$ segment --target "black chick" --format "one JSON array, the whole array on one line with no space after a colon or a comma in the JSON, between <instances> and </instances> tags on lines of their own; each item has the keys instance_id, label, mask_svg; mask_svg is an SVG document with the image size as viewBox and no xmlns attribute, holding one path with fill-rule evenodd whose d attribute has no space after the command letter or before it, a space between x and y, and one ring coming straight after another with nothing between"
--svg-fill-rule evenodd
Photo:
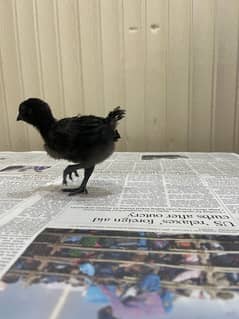
<instances>
[{"instance_id":1,"label":"black chick","mask_svg":"<svg viewBox=\"0 0 239 319\"><path fill-rule=\"evenodd\" d=\"M84 177L81 184L78 188L64 189L62 190L68 192L70 196L79 193L87 193L86 185L94 169L95 165L107 159L114 152L115 142L121 137L116 129L117 122L125 116L125 111L117 107L104 118L91 115L87 116L78 116L56 120L53 115L49 106L47 103L37 98L29 98L21 103L19 107L19 113L17 117L17 121L22 120L34 126L40 133L45 142L44 147L48 154L55 159L64 159L78 164L73 165L69 165L64 169L63 176L63 184L67 184L67 176L72 180L72 173L78 176L77 169L84 169Z\"/></svg>"}]
</instances>

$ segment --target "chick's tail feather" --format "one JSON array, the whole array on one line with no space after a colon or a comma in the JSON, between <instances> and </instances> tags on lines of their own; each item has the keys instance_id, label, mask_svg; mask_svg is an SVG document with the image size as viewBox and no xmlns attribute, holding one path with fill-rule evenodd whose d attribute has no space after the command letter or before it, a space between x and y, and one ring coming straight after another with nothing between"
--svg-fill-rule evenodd
<instances>
[{"instance_id":1,"label":"chick's tail feather","mask_svg":"<svg viewBox=\"0 0 239 319\"><path fill-rule=\"evenodd\" d=\"M118 121L125 117L125 114L127 112L119 107L119 106L114 109L114 110L110 112L106 118L106 120L110 125L113 129L115 129Z\"/></svg>"}]
</instances>

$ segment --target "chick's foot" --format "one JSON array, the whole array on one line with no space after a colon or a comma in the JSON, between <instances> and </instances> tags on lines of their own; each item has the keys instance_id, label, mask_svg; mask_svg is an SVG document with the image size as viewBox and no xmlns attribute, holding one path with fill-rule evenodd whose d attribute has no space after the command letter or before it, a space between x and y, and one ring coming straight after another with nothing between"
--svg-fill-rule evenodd
<instances>
[{"instance_id":1,"label":"chick's foot","mask_svg":"<svg viewBox=\"0 0 239 319\"><path fill-rule=\"evenodd\" d=\"M82 193L88 194L88 193L87 189L83 186L79 186L81 187L75 188L62 189L63 192L69 192L69 196L71 196Z\"/></svg>"},{"instance_id":2,"label":"chick's foot","mask_svg":"<svg viewBox=\"0 0 239 319\"><path fill-rule=\"evenodd\" d=\"M71 181L72 179L73 181L73 176L72 178L73 172L77 178L78 176L79 178L79 175L77 171L77 170L81 168L81 167L78 166L80 165L69 165L64 169L63 174L63 184L66 185L67 185L67 177L69 177Z\"/></svg>"},{"instance_id":3,"label":"chick's foot","mask_svg":"<svg viewBox=\"0 0 239 319\"><path fill-rule=\"evenodd\" d=\"M84 169L84 176L83 180L81 184L78 188L71 188L63 189L64 192L69 192L69 196L74 196L72 195L83 193L87 194L88 192L86 188L87 184L88 181L94 169L94 166L87 168ZM69 165L64 171L67 177L69 175L71 179L71 177L70 173L73 174L71 173L75 172L77 166L78 169L81 168L80 165ZM66 174L65 172L66 170ZM64 177L63 178L64 180Z\"/></svg>"}]
</instances>

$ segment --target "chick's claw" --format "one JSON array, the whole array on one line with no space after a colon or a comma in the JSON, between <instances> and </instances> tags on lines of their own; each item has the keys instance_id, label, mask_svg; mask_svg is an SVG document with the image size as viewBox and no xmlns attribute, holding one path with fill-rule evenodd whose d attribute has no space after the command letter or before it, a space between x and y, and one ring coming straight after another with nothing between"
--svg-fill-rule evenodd
<instances>
[{"instance_id":1,"label":"chick's claw","mask_svg":"<svg viewBox=\"0 0 239 319\"><path fill-rule=\"evenodd\" d=\"M77 171L77 167L76 169L75 165L70 165L66 167L63 172L63 184L66 185L67 185L67 178L68 176L70 180L73 180L72 174L74 173L76 177L79 177L79 175Z\"/></svg>"},{"instance_id":2,"label":"chick's claw","mask_svg":"<svg viewBox=\"0 0 239 319\"><path fill-rule=\"evenodd\" d=\"M79 177L79 175L76 169L74 172L74 173L76 177Z\"/></svg>"},{"instance_id":3,"label":"chick's claw","mask_svg":"<svg viewBox=\"0 0 239 319\"><path fill-rule=\"evenodd\" d=\"M81 186L77 188L64 189L61 191L66 192L70 193L69 194L69 196L71 196L82 193L88 194L88 192L86 188Z\"/></svg>"}]
</instances>

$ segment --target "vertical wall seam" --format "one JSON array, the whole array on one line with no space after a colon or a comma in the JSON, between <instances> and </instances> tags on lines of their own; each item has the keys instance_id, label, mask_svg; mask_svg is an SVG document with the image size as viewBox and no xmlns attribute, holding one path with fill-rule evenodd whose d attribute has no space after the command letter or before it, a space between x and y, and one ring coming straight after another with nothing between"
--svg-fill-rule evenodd
<instances>
[{"instance_id":1,"label":"vertical wall seam","mask_svg":"<svg viewBox=\"0 0 239 319\"><path fill-rule=\"evenodd\" d=\"M169 149L169 145L168 126L168 98L169 90L168 86L169 74L169 64L170 46L170 8L171 2L172 1L168 0L167 5L167 32L167 41L165 65L165 71L166 77L165 81L166 83L165 88L166 92L165 107L165 151L168 151Z\"/></svg>"},{"instance_id":2,"label":"vertical wall seam","mask_svg":"<svg viewBox=\"0 0 239 319\"><path fill-rule=\"evenodd\" d=\"M7 121L6 126L7 130L6 135L7 133L8 145L9 147L12 151L13 146L12 139L10 133L9 119L9 115L7 105L6 90L4 77L3 66L3 62L1 50L1 46L0 49L0 75L2 86L3 94L2 98L3 98L4 107L4 111L6 115Z\"/></svg>"},{"instance_id":3,"label":"vertical wall seam","mask_svg":"<svg viewBox=\"0 0 239 319\"><path fill-rule=\"evenodd\" d=\"M54 16L54 23L56 39L56 44L57 60L57 64L59 75L59 94L62 106L61 108L63 112L63 116L67 115L66 114L65 98L64 85L63 75L62 56L62 52L60 36L59 21L59 12L58 1L56 0L53 2Z\"/></svg>"},{"instance_id":4,"label":"vertical wall seam","mask_svg":"<svg viewBox=\"0 0 239 319\"><path fill-rule=\"evenodd\" d=\"M213 53L212 74L212 80L211 101L211 116L210 123L211 121L210 130L210 151L214 151L215 149L215 122L216 102L216 98L217 78L217 28L217 0L214 0L214 11L213 18L214 16L213 36L214 39L213 44Z\"/></svg>"},{"instance_id":5,"label":"vertical wall seam","mask_svg":"<svg viewBox=\"0 0 239 319\"><path fill-rule=\"evenodd\" d=\"M142 33L142 38L144 42L143 50L144 64L143 76L144 94L144 106L143 110L144 114L144 144L143 146L144 150L149 151L148 146L149 145L148 141L149 141L147 121L146 114L146 102L147 84L146 86L147 80L147 66L148 66L147 62L148 52L148 48L147 43L148 45L147 38L148 40L147 33L148 29L147 18L147 0L143 0L141 8L141 18L143 17L142 22L141 20L142 25L142 29L143 35Z\"/></svg>"},{"instance_id":6,"label":"vertical wall seam","mask_svg":"<svg viewBox=\"0 0 239 319\"><path fill-rule=\"evenodd\" d=\"M104 69L103 50L103 46L102 27L102 20L101 5L100 0L98 0L97 5L97 13L98 17L97 21L99 26L98 34L97 35L99 55L100 55L99 58L100 62L99 75L101 79L101 87L102 91L101 100L104 114L106 113L105 98L105 94L104 75Z\"/></svg>"},{"instance_id":7,"label":"vertical wall seam","mask_svg":"<svg viewBox=\"0 0 239 319\"><path fill-rule=\"evenodd\" d=\"M187 138L187 151L190 151L191 147L192 127L192 103L193 87L193 83L194 63L193 65L194 59L194 48L193 35L194 31L193 24L193 0L190 0L189 5L189 13L190 17L189 22L189 48L188 75L188 117Z\"/></svg>"},{"instance_id":8,"label":"vertical wall seam","mask_svg":"<svg viewBox=\"0 0 239 319\"><path fill-rule=\"evenodd\" d=\"M120 28L119 33L121 30L121 38L120 36L121 44L121 54L120 58L121 62L121 81L124 107L126 110L127 113L127 109L126 100L127 102L126 95L126 72L125 53L125 43L124 24L125 17L124 14L124 0L120 0L120 9L119 7L121 14L119 19L120 23ZM127 116L126 114L126 118L123 125L124 125L125 135L125 151L129 151L128 139L127 128Z\"/></svg>"},{"instance_id":9,"label":"vertical wall seam","mask_svg":"<svg viewBox=\"0 0 239 319\"><path fill-rule=\"evenodd\" d=\"M239 122L238 124L239 118L239 109L238 111L239 105L239 99L238 101L239 95L239 7L238 5L237 16L238 14L237 21L237 32L238 30L237 39L237 59L236 66L237 64L236 71L236 75L235 92L234 111L234 118L233 137L233 151L235 152L239 152L238 146L238 139L239 129L238 131Z\"/></svg>"},{"instance_id":10,"label":"vertical wall seam","mask_svg":"<svg viewBox=\"0 0 239 319\"><path fill-rule=\"evenodd\" d=\"M78 52L77 59L78 65L78 69L80 72L80 77L81 83L80 87L81 91L81 95L82 109L84 113L85 111L85 101L84 82L83 66L82 59L82 46L81 42L80 25L80 15L79 10L80 12L79 4L79 0L76 0L76 22L77 28L78 44L77 48Z\"/></svg>"},{"instance_id":11,"label":"vertical wall seam","mask_svg":"<svg viewBox=\"0 0 239 319\"><path fill-rule=\"evenodd\" d=\"M18 77L21 99L23 99L25 95L25 90L23 78L23 73L21 57L20 43L19 34L19 30L18 17L16 5L16 0L13 0L12 4L13 6L13 16L14 32L15 34L14 35L16 47L17 59L17 64L18 72L19 76ZM29 132L28 127L24 126L25 140L27 148L30 149L30 143Z\"/></svg>"},{"instance_id":12,"label":"vertical wall seam","mask_svg":"<svg viewBox=\"0 0 239 319\"><path fill-rule=\"evenodd\" d=\"M41 45L40 41L39 28L38 9L37 0L34 0L33 3L33 10L34 24L35 38L36 52L38 68L38 72L40 88L40 92L41 96L45 99L45 92L44 88L43 71L42 60L41 49Z\"/></svg>"}]
</instances>

